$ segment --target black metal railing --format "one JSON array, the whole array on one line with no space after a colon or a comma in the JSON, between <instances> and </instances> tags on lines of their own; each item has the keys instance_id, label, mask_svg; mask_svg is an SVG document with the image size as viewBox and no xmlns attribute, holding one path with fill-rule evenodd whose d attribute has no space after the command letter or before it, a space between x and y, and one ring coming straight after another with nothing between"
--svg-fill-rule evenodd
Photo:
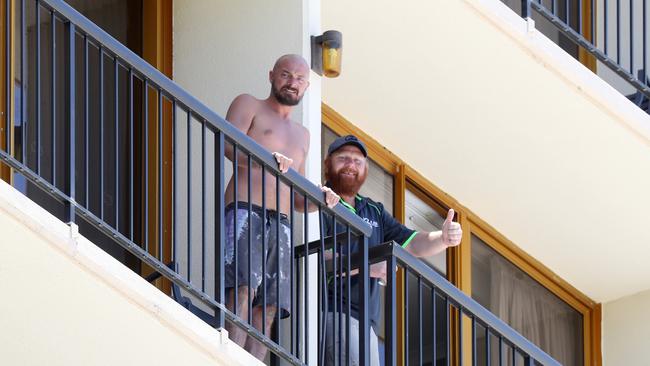
<instances>
[{"instance_id":1,"label":"black metal railing","mask_svg":"<svg viewBox=\"0 0 650 366\"><path fill-rule=\"evenodd\" d=\"M649 114L650 84L648 58L650 37L647 25L648 13L647 0L501 0L525 18L530 17L551 26L539 28L543 32L560 32L557 36L551 36L566 50L576 58L585 61L586 57L580 57L579 49L584 50L589 57L595 58L592 68L600 76L624 94L628 94L632 89L633 93L627 97ZM606 66L610 71L604 70L600 65Z\"/></svg>"},{"instance_id":2,"label":"black metal railing","mask_svg":"<svg viewBox=\"0 0 650 366\"><path fill-rule=\"evenodd\" d=\"M511 355L550 366L556 363L422 263L398 247L390 245L369 249L366 242L372 228L341 205L328 209L319 189L294 170L281 175L271 154L61 0L7 1L5 51L14 46L13 58L7 53L4 135L0 159L13 169L13 185L64 221L79 225L81 233L148 279L166 278L157 285L213 326L243 330L251 342L260 342L273 356L294 365L325 364L330 354L335 364L350 364L350 346L358 347L361 365L370 364L371 325L369 315L369 291L377 282L369 276L370 264L388 260L390 267L401 266L432 289L433 315L444 314L445 328L434 322L433 360L437 360L435 335L438 329L444 334L447 364L453 360L464 361L462 325L457 320L469 315L474 326L480 324L505 347L511 346ZM389 270L385 317L386 364L396 365L396 277ZM253 247L261 251L259 290L252 296L227 289L253 286ZM406 363L423 363L422 325L413 342L420 345L416 362L407 348ZM359 322L358 343L352 344L351 330L352 316ZM263 230L240 225L258 215ZM228 245L245 232L247 239ZM253 308L262 309L257 324ZM279 238L285 232L284 254ZM226 176L230 176L231 189L226 188ZM328 339L339 345L329 349ZM414 328L406 324L406 335ZM327 317L332 310L339 316Z\"/></svg>"},{"instance_id":3,"label":"black metal railing","mask_svg":"<svg viewBox=\"0 0 650 366\"><path fill-rule=\"evenodd\" d=\"M397 338L397 314L400 309L404 312L403 330L404 336L403 360L405 365L439 364L504 365L561 365L490 312L450 283L436 271L395 243L390 242L371 249L369 256L371 263L386 262L387 272L385 295L385 357L387 366L397 364L398 349ZM404 289L404 305L402 309L396 307L398 285ZM403 276L397 277L397 269L402 270Z\"/></svg>"},{"instance_id":4,"label":"black metal railing","mask_svg":"<svg viewBox=\"0 0 650 366\"><path fill-rule=\"evenodd\" d=\"M158 273L170 282L158 284L165 290L194 302L207 313L213 326L220 327L231 324L284 360L297 365L309 362L310 353L304 350L310 335L323 333L310 327L310 293L308 285L310 259L293 259L294 246L310 237L310 211L333 216L362 246L370 226L340 205L330 209L326 207L321 190L294 170L281 174L271 153L227 122L187 92L61 0L6 1L4 49L6 57L4 140L0 152L2 162L13 169L13 185L67 223L79 225L80 232L141 274ZM279 237L282 217L287 223L290 254L275 250L275 278L262 275L262 293L270 282L276 281L275 305L262 299L262 327L256 327L249 312L247 317L237 313L237 291L231 308L226 307L225 262L228 258L226 239L228 202L242 200L236 189L243 185L247 192L244 196L246 216L253 215L254 191L262 188L262 199L258 202L264 219L276 222L266 233ZM291 316L286 330L277 311L273 332L266 329L267 308L280 307L280 299L291 297L287 311ZM288 293L280 293L280 260L283 253L290 260L289 283L303 286L290 286ZM262 180L261 188L254 185L250 174L241 177L241 171L259 172ZM225 195L227 170L232 172L233 196ZM248 254L255 243L249 234ZM262 273L272 272L273 268L266 268L263 260ZM262 246L275 244L262 238ZM235 213L232 228L239 227Z\"/></svg>"}]
</instances>

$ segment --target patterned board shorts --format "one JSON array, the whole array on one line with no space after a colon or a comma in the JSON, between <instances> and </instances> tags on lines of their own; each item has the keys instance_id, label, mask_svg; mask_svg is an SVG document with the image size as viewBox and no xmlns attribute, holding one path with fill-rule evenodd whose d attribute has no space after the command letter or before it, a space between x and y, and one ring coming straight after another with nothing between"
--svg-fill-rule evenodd
<instances>
[{"instance_id":1,"label":"patterned board shorts","mask_svg":"<svg viewBox=\"0 0 650 366\"><path fill-rule=\"evenodd\" d=\"M266 306L277 306L279 298L280 317L284 318L290 315L291 286L289 277L291 261L291 250L290 246L291 228L286 215L280 214L279 233L277 229L278 214L275 210L266 210L266 216L261 207L253 205L249 220L248 202L238 202L236 213L238 230L234 230L235 204L231 203L225 208L226 231L225 262L225 289L232 289L235 285L235 263L233 259L235 255L235 235L236 231L237 261L237 286L249 286L255 293L252 306L262 306L264 294L261 287L263 280L262 264L264 261L266 273L264 286L266 290ZM278 250L279 252L279 294L278 291ZM249 230L250 232L250 248L251 256L249 264ZM249 268L250 270L250 285L249 282Z\"/></svg>"}]
</instances>

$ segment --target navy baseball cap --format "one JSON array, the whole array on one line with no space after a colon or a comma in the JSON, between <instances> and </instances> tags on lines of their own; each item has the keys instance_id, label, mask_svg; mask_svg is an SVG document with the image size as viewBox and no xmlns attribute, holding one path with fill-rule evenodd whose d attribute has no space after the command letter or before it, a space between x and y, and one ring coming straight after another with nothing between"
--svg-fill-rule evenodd
<instances>
[{"instance_id":1,"label":"navy baseball cap","mask_svg":"<svg viewBox=\"0 0 650 366\"><path fill-rule=\"evenodd\" d=\"M328 149L327 156L330 156L334 152L342 147L346 145L352 145L358 147L366 158L367 156L367 152L365 146L356 136L352 135L348 135L339 137L333 141L330 145Z\"/></svg>"}]
</instances>

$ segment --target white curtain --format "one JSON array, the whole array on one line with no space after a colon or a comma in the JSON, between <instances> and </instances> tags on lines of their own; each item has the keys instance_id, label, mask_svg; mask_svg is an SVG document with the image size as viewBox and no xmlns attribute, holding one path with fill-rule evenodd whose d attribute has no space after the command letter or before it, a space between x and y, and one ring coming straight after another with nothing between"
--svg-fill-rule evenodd
<instances>
[{"instance_id":1,"label":"white curtain","mask_svg":"<svg viewBox=\"0 0 650 366\"><path fill-rule=\"evenodd\" d=\"M500 256L491 256L490 261L491 287L490 292L490 307L495 314L528 339L564 365L575 365L582 364L581 345L582 335L577 333L582 329L579 314L560 299L556 297L534 280L526 275Z\"/></svg>"}]
</instances>

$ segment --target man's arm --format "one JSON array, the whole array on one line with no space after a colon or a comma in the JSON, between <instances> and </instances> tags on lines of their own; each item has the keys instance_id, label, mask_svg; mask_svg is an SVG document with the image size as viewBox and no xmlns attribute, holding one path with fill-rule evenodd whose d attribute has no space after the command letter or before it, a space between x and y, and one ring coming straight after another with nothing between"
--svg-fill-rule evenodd
<instances>
[{"instance_id":1,"label":"man's arm","mask_svg":"<svg viewBox=\"0 0 650 366\"><path fill-rule=\"evenodd\" d=\"M379 262L381 263L376 263L369 266L369 278L376 278L386 280L386 267L385 262ZM334 256L330 250L324 252L324 257L326 261L332 260ZM350 271L350 276L358 275L359 269L354 269ZM345 277L347 272L342 272L341 276ZM336 259L339 255L337 252Z\"/></svg>"},{"instance_id":2,"label":"man's arm","mask_svg":"<svg viewBox=\"0 0 650 366\"><path fill-rule=\"evenodd\" d=\"M340 200L340 196L327 186L317 185L324 194L324 199L326 204L329 208L333 208ZM295 205L295 211L304 213L305 209L304 205L305 201L305 195L296 192L294 195ZM307 212L315 212L319 207L310 200L307 200Z\"/></svg>"},{"instance_id":3,"label":"man's arm","mask_svg":"<svg viewBox=\"0 0 650 366\"><path fill-rule=\"evenodd\" d=\"M462 235L460 224L453 222L454 210L449 210L446 219L443 224L442 230L425 233L419 233L409 229L399 223L389 214L385 211L382 211L382 218L384 226L384 241L394 240L400 244L408 251L416 257L428 257L439 253L450 247L459 245ZM376 268L371 268L371 277L377 277L385 281L386 269L385 262L375 264Z\"/></svg>"},{"instance_id":4,"label":"man's arm","mask_svg":"<svg viewBox=\"0 0 650 366\"><path fill-rule=\"evenodd\" d=\"M340 199L339 195L329 188L319 185L319 187L324 194L324 200L329 208L333 208L338 203ZM310 135L308 130L304 129L305 148L301 163L297 170L303 176L305 176L305 166L310 143ZM296 192L294 195L295 207L296 211L305 213L305 195ZM311 200L307 200L308 202L307 212L312 212L317 210L317 205L311 202Z\"/></svg>"},{"instance_id":5,"label":"man's arm","mask_svg":"<svg viewBox=\"0 0 650 366\"><path fill-rule=\"evenodd\" d=\"M229 108L225 119L245 134L247 134L251 128L257 105L257 100L249 94L243 94L236 97L232 102ZM234 149L232 144L227 143L224 148L226 157L232 161L233 161L233 153ZM245 154L240 153L238 157L238 166L247 166L247 160Z\"/></svg>"},{"instance_id":6,"label":"man's arm","mask_svg":"<svg viewBox=\"0 0 650 366\"><path fill-rule=\"evenodd\" d=\"M459 245L462 237L462 230L460 224L456 222L453 222L454 210L450 209L440 231L434 231L427 233L417 233L407 245L406 250L417 257L427 257L435 255L447 249L447 248Z\"/></svg>"}]
</instances>

